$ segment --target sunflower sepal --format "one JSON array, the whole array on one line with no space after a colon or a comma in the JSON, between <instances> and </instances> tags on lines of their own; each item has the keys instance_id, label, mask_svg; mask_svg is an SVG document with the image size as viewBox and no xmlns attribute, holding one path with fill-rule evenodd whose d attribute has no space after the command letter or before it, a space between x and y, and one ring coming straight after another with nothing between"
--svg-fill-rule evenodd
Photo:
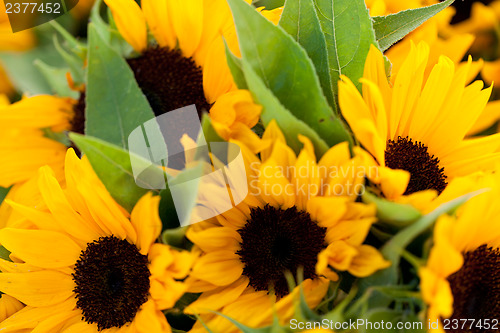
<instances>
[{"instance_id":1,"label":"sunflower sepal","mask_svg":"<svg viewBox=\"0 0 500 333\"><path fill-rule=\"evenodd\" d=\"M369 204L374 203L377 207L377 216L378 220L375 225L394 230L399 230L406 227L422 217L421 212L410 204L403 204L387 200L379 197L367 191L362 194L362 201Z\"/></svg>"},{"instance_id":2,"label":"sunflower sepal","mask_svg":"<svg viewBox=\"0 0 500 333\"><path fill-rule=\"evenodd\" d=\"M385 244L380 250L383 256L393 264L389 267L377 272L371 276L363 279L363 286L366 288L373 286L396 285L399 277L398 268L402 257L402 253L413 240L422 233L430 228L440 216L454 211L472 197L484 192L484 190L481 190L463 195L441 205L431 212L423 216L412 224L400 231Z\"/></svg>"},{"instance_id":3,"label":"sunflower sepal","mask_svg":"<svg viewBox=\"0 0 500 333\"><path fill-rule=\"evenodd\" d=\"M50 21L49 24L62 36L64 40L67 44L71 52L78 56L83 62L86 59L87 51L87 46L79 41L74 37L62 26L56 21Z\"/></svg>"},{"instance_id":4,"label":"sunflower sepal","mask_svg":"<svg viewBox=\"0 0 500 333\"><path fill-rule=\"evenodd\" d=\"M43 76L52 90L52 92L60 96L66 96L74 98L78 98L78 92L71 90L67 83L66 76L68 72L66 68L60 68L48 65L47 63L38 59L34 61L34 65Z\"/></svg>"}]
</instances>

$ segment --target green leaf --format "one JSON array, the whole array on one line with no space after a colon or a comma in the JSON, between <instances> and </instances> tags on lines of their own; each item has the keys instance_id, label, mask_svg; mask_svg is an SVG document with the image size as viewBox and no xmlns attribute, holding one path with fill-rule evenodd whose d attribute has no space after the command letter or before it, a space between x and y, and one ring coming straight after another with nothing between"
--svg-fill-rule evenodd
<instances>
[{"instance_id":1,"label":"green leaf","mask_svg":"<svg viewBox=\"0 0 500 333\"><path fill-rule=\"evenodd\" d=\"M236 26L242 57L267 87L276 97L285 108L319 134L327 144L331 146L344 141L353 142L343 122L335 116L324 95L312 61L308 57L306 51L288 34L281 27L276 26L266 19L253 8L242 0L228 0L231 8Z\"/></svg>"},{"instance_id":2,"label":"green leaf","mask_svg":"<svg viewBox=\"0 0 500 333\"><path fill-rule=\"evenodd\" d=\"M362 196L363 201L366 203L374 203L377 208L377 216L378 220L377 224L396 228L397 230L407 226L415 221L422 216L419 210L408 204L401 204L377 197L377 196L366 191Z\"/></svg>"},{"instance_id":3,"label":"green leaf","mask_svg":"<svg viewBox=\"0 0 500 333\"><path fill-rule=\"evenodd\" d=\"M0 187L0 204L2 203L10 190L10 186L9 188Z\"/></svg>"},{"instance_id":4,"label":"green leaf","mask_svg":"<svg viewBox=\"0 0 500 333\"><path fill-rule=\"evenodd\" d=\"M39 70L43 75L51 88L51 93L56 94L60 96L71 97L75 99L79 98L79 92L71 90L69 86L66 78L67 68L59 68L48 65L41 60L35 60L34 64Z\"/></svg>"},{"instance_id":5,"label":"green leaf","mask_svg":"<svg viewBox=\"0 0 500 333\"><path fill-rule=\"evenodd\" d=\"M177 214L171 193L167 182L167 188L162 190L160 193L161 198L159 208L159 215L162 222L162 226L163 226L162 230L170 229L174 229L180 227L180 223L178 219Z\"/></svg>"},{"instance_id":6,"label":"green leaf","mask_svg":"<svg viewBox=\"0 0 500 333\"><path fill-rule=\"evenodd\" d=\"M471 198L483 192L483 190L479 190L459 197L441 205L433 211L425 215L398 233L383 246L380 250L384 257L391 262L391 266L384 270L380 271L369 277L361 280L361 284L366 288L370 286L374 286L393 285L397 283L398 275L397 271L402 254L404 250L415 238L431 226L436 221L439 216L453 211Z\"/></svg>"},{"instance_id":7,"label":"green leaf","mask_svg":"<svg viewBox=\"0 0 500 333\"><path fill-rule=\"evenodd\" d=\"M255 101L263 107L261 115L261 119L266 127L272 120L276 120L287 140L287 144L297 153L302 149L303 145L298 139L299 133L308 137L314 145L317 156L321 156L328 150L328 146L318 135L318 134L305 123L297 118L280 103L280 102L266 86L262 80L245 61L242 61L246 80Z\"/></svg>"},{"instance_id":8,"label":"green leaf","mask_svg":"<svg viewBox=\"0 0 500 333\"><path fill-rule=\"evenodd\" d=\"M183 185L176 188L175 196L182 198L182 201L178 200L175 207L178 215L183 214L182 216L178 216L179 221L181 226L185 226L189 224L191 215L190 214L196 205L196 202L198 197L199 189L202 177L204 174L204 164L200 162L192 167L185 169L176 176L174 177L168 176L168 185L170 189L177 185Z\"/></svg>"},{"instance_id":9,"label":"green leaf","mask_svg":"<svg viewBox=\"0 0 500 333\"><path fill-rule=\"evenodd\" d=\"M248 85L247 85L241 65L241 60L232 53L227 44L225 40L224 40L226 59L228 66L229 67L234 81L239 89L248 89Z\"/></svg>"},{"instance_id":10,"label":"green leaf","mask_svg":"<svg viewBox=\"0 0 500 333\"><path fill-rule=\"evenodd\" d=\"M163 171L157 166L139 156L129 152L120 147L104 141L95 137L85 136L75 133L69 133L71 139L77 146L88 158L94 170L109 192L118 203L130 212L138 200L151 189L160 189L165 187L165 179ZM131 160L137 165L141 164L150 167L136 179L133 174ZM141 185L137 185L136 181Z\"/></svg>"},{"instance_id":11,"label":"green leaf","mask_svg":"<svg viewBox=\"0 0 500 333\"><path fill-rule=\"evenodd\" d=\"M154 114L146 98L137 84L133 73L125 60L102 39L94 25L89 23L89 43L86 100L86 121L85 134L101 139L126 149L128 145L128 137L133 130L147 121L154 118Z\"/></svg>"},{"instance_id":12,"label":"green leaf","mask_svg":"<svg viewBox=\"0 0 500 333\"><path fill-rule=\"evenodd\" d=\"M254 0L251 4L258 8L261 7L265 7L266 10L271 10L283 6L285 2L285 0Z\"/></svg>"},{"instance_id":13,"label":"green leaf","mask_svg":"<svg viewBox=\"0 0 500 333\"><path fill-rule=\"evenodd\" d=\"M341 75L346 75L360 90L361 86L358 80L362 77L366 58L371 44L377 45L374 32L372 26L372 21L365 4L363 0L314 0L322 29L325 35L328 52L330 72L335 97L338 95L338 82Z\"/></svg>"},{"instance_id":14,"label":"green leaf","mask_svg":"<svg viewBox=\"0 0 500 333\"><path fill-rule=\"evenodd\" d=\"M324 93L330 105L335 110L336 110L328 65L328 56L325 38L314 6L313 0L291 0L287 1L280 19L279 25L299 43L306 51L309 57L312 61L315 67L317 73Z\"/></svg>"},{"instance_id":15,"label":"green leaf","mask_svg":"<svg viewBox=\"0 0 500 333\"><path fill-rule=\"evenodd\" d=\"M447 0L430 6L407 10L385 16L373 17L373 27L375 31L376 38L379 44L380 49L384 51L429 19L444 9L452 4L454 0Z\"/></svg>"},{"instance_id":16,"label":"green leaf","mask_svg":"<svg viewBox=\"0 0 500 333\"><path fill-rule=\"evenodd\" d=\"M72 77L72 78L76 85L84 83L84 67L85 69L84 61L77 55L68 53L60 44L56 36L54 36L54 44L56 49L69 67Z\"/></svg>"},{"instance_id":17,"label":"green leaf","mask_svg":"<svg viewBox=\"0 0 500 333\"><path fill-rule=\"evenodd\" d=\"M13 261L10 258L10 256L11 252L7 250L4 246L0 246L0 259L2 259L8 261Z\"/></svg>"},{"instance_id":18,"label":"green leaf","mask_svg":"<svg viewBox=\"0 0 500 333\"><path fill-rule=\"evenodd\" d=\"M39 70L34 64L36 60L42 61L51 66L58 66L64 61L53 46L49 44L50 45L42 45L32 50L24 52L5 52L0 54L0 61L2 64L14 86L23 93L28 95L47 94L52 94L52 89L45 79L44 75Z\"/></svg>"},{"instance_id":19,"label":"green leaf","mask_svg":"<svg viewBox=\"0 0 500 333\"><path fill-rule=\"evenodd\" d=\"M207 113L204 113L202 116L201 125L202 129L206 142L210 145L211 142L224 142L225 140L221 138L215 130L212 125L211 120Z\"/></svg>"}]
</instances>

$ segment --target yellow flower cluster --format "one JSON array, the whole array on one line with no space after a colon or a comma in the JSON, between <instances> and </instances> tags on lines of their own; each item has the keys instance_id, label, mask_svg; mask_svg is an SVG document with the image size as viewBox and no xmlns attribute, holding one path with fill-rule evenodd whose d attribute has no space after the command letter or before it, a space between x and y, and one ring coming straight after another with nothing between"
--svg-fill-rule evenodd
<instances>
[{"instance_id":1,"label":"yellow flower cluster","mask_svg":"<svg viewBox=\"0 0 500 333\"><path fill-rule=\"evenodd\" d=\"M98 34L109 43L109 53L121 56L131 79L126 95L137 89L156 117L189 105L195 105L206 137L237 146L242 164L236 181L247 186L249 192L239 199L227 174L208 186L191 186L179 201L169 190L139 186L125 141L122 148L88 131L92 87L89 79L91 46L76 29L65 39L80 58L54 78L63 89L54 94L25 91L12 77L10 68L0 70L0 332L108 332L112 333L201 332L247 332L264 327L274 332L292 332L291 319L313 332L332 332L340 328L321 324L362 319L381 310L409 316L427 330L443 331L466 318L475 322L462 331L488 331L500 317L500 132L500 96L494 84L500 74L500 0L487 5L475 1L464 19L460 8L447 7L382 53L376 42L367 47L359 80L341 69L328 68L323 72L337 72L341 80L330 85L333 104L330 117L337 120L353 140L332 144L317 131L327 119L312 120L318 110L282 114L289 106L273 94L273 85L263 78L263 88L253 82L231 7L226 0L108 0L80 2L67 23L53 24L59 32L85 23L92 7L90 27L101 25ZM176 145L182 149L182 168L172 169L169 163L153 168L168 178L180 179L201 165L216 174L219 157L213 148L205 162L193 150L203 138L186 133ZM12 34L5 8L0 6L0 52L33 53L52 31L32 29ZM365 0L367 13L375 18L428 6L439 6L438 0ZM297 61L296 73L315 66L318 87L320 47L329 47L323 60L330 61L332 48L325 37L313 47L298 36L286 36L287 45L304 45L304 62ZM277 33L286 33L282 19L293 5L290 0L282 8L251 7L251 1L240 0ZM113 120L111 127L124 141L131 127L124 123L141 110L100 110L104 122ZM210 212L201 222L185 226L171 209L190 206L191 214ZM300 1L303 11L312 10L319 26L327 0ZM74 138L89 138L98 144L89 148ZM105 97L111 106L127 107L111 96ZM226 200L229 191L231 207L221 212ZM105 7L109 14L106 23L100 15ZM260 70L280 65L260 64ZM238 69L247 81L242 84ZM130 118L113 117L114 112Z\"/></svg>"}]
</instances>

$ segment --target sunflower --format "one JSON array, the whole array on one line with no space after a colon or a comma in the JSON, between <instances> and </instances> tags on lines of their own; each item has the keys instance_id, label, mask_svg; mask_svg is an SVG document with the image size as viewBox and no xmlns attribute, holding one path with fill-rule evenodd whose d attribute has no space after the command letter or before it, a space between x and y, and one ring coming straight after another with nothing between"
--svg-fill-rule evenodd
<instances>
[{"instance_id":1,"label":"sunflower","mask_svg":"<svg viewBox=\"0 0 500 333\"><path fill-rule=\"evenodd\" d=\"M469 66L455 70L455 64L448 58L443 55L425 80L424 74L429 52L428 45L422 42L418 46L412 45L412 49L395 78L393 86L388 82L385 73L383 55L373 46L367 58L362 83L363 97L350 80L344 76L339 84L339 101L342 113L360 142L381 166L379 175L384 181L379 180L384 195L390 199L399 199L403 194L408 195L425 190L431 190L441 193L453 178L467 175L479 170L491 170L500 159L500 155L497 151L500 146L500 134L470 139L463 139L483 111L491 92L491 87L483 90L483 81L478 81L466 86ZM410 175L409 182L404 174L395 172L395 170L407 170Z\"/></svg>"},{"instance_id":2,"label":"sunflower","mask_svg":"<svg viewBox=\"0 0 500 333\"><path fill-rule=\"evenodd\" d=\"M58 175L62 173L64 158L67 147L63 144L49 137L49 132L57 134L69 130L83 133L83 124L79 115L83 113L83 97L78 101L68 98L64 98L48 95L38 95L31 97L26 97L16 103L0 105L0 186L6 187L24 182L36 175L38 168L44 165L50 165Z\"/></svg>"},{"instance_id":3,"label":"sunflower","mask_svg":"<svg viewBox=\"0 0 500 333\"><path fill-rule=\"evenodd\" d=\"M69 149L65 160L65 176L66 186L62 189L49 166L40 168L39 185L43 200L35 209L11 201L7 202L26 217L27 228L8 227L0 230L0 243L11 252L10 257L14 262L0 260L0 290L27 305L0 324L0 332L15 332L35 329L56 332L69 331L102 332L170 332L170 327L161 310L171 308L186 290L185 283L177 280L184 278L190 268L192 258L190 252L179 252L166 245L155 243L162 227L158 214L159 197L154 197L149 193L141 198L130 215L114 201L94 172L86 158L78 159L73 149Z\"/></svg>"},{"instance_id":4,"label":"sunflower","mask_svg":"<svg viewBox=\"0 0 500 333\"><path fill-rule=\"evenodd\" d=\"M273 120L263 134L263 141L269 143L261 152L260 159L245 146L241 146L247 170L247 178L233 180L238 183L249 184L249 193L243 201L232 209L206 221L191 226L186 235L194 244L194 252L199 254L189 278L191 292L202 292L200 298L189 306L188 312L201 314L202 320L216 332L230 332L234 329L228 321L211 311L218 311L248 326L263 326L271 324L274 310L285 321L294 315L293 303L299 293L299 286L290 291L285 272L296 274L299 268L303 270L303 279L294 280L304 291L307 302L310 306L316 306L325 294L329 280L338 280L338 272L347 271L355 276L364 277L390 265L376 249L362 243L375 219L375 207L355 201L363 186L365 171L357 158L351 158L347 142L331 148L317 163L312 143L306 137L298 136L304 146L298 157L286 144L285 138ZM203 191L207 197L198 203L205 208L211 206L206 202L216 200L227 190L224 184L219 190L213 189ZM198 321L192 332L203 331L203 325Z\"/></svg>"},{"instance_id":5,"label":"sunflower","mask_svg":"<svg viewBox=\"0 0 500 333\"><path fill-rule=\"evenodd\" d=\"M472 320L497 319L500 312L500 226L498 198L500 194L500 175L496 174L478 174L459 180L469 182L469 190L487 188L487 191L469 200L453 216L445 215L440 217L436 223L434 230L433 243L426 265L418 270L421 281L420 286L423 298L428 305L428 318L433 321L447 319L467 319ZM480 332L489 331L486 327L475 326L467 332ZM444 327L441 322L439 327Z\"/></svg>"},{"instance_id":6,"label":"sunflower","mask_svg":"<svg viewBox=\"0 0 500 333\"><path fill-rule=\"evenodd\" d=\"M112 13L119 31L125 40L138 52L139 56L127 60L139 85L157 116L185 106L195 104L200 115L202 111L209 111L215 120L227 116L225 109L231 116L214 127L223 138L243 139L253 142L253 146L257 146L260 140L258 136L249 129L256 124L262 107L254 104L250 95L246 90L237 90L226 61L223 34L229 47L236 55L240 56L234 25L229 7L225 0L191 0L183 2L172 0L146 0L141 2L142 9L134 0L105 0ZM155 45L148 43L148 28L156 41ZM228 124L228 119L233 119L235 124Z\"/></svg>"}]
</instances>

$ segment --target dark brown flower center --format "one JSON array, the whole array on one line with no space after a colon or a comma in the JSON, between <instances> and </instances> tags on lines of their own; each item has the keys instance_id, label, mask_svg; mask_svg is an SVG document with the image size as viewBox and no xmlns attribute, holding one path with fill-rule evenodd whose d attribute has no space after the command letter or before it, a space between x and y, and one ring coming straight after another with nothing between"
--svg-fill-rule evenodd
<instances>
[{"instance_id":1,"label":"dark brown flower center","mask_svg":"<svg viewBox=\"0 0 500 333\"><path fill-rule=\"evenodd\" d=\"M439 159L433 155L429 155L428 147L420 142L414 142L407 137L398 137L397 141L388 140L385 153L385 160L386 166L392 169L401 169L410 172L410 180L406 190L405 195L411 194L420 191L430 189L434 189L440 193L444 190L447 185L446 179L447 177L444 172L444 168L439 165Z\"/></svg>"},{"instance_id":2,"label":"dark brown flower center","mask_svg":"<svg viewBox=\"0 0 500 333\"><path fill-rule=\"evenodd\" d=\"M453 307L454 311L451 319L477 319L495 319L500 320L500 250L483 245L473 251L470 251L464 254L464 263L461 269L447 278L449 282L452 290L454 301ZM489 329L483 329L475 326L467 332L489 332ZM459 330L455 332L463 332Z\"/></svg>"},{"instance_id":3,"label":"dark brown flower center","mask_svg":"<svg viewBox=\"0 0 500 333\"><path fill-rule=\"evenodd\" d=\"M125 240L121 240L113 236L107 236L88 244L86 249L82 252L75 266L75 271L72 276L76 285L74 290L77 300L77 306L82 312L83 318L88 324L96 323L99 330L103 330L114 327L118 328L132 321L143 303L147 301L149 295L150 281L149 283L150 272L148 268L148 258L140 253L136 246Z\"/></svg>"},{"instance_id":4,"label":"dark brown flower center","mask_svg":"<svg viewBox=\"0 0 500 333\"><path fill-rule=\"evenodd\" d=\"M137 83L147 98L154 112L157 116L182 107L195 104L200 115L203 110L209 111L210 106L205 98L203 87L203 78L202 69L196 64L192 58L186 58L177 50L172 50L168 48L157 47L146 50L140 57L126 60L134 73Z\"/></svg>"},{"instance_id":5,"label":"dark brown flower center","mask_svg":"<svg viewBox=\"0 0 500 333\"><path fill-rule=\"evenodd\" d=\"M73 107L74 115L70 122L71 127L71 131L74 132L81 134L84 134L85 124L85 110L86 106L85 99L85 92L82 92L77 102Z\"/></svg>"},{"instance_id":6,"label":"dark brown flower center","mask_svg":"<svg viewBox=\"0 0 500 333\"><path fill-rule=\"evenodd\" d=\"M304 279L312 279L317 277L315 270L318 253L325 248L325 239L326 229L320 227L312 220L307 212L298 211L295 207L283 210L267 205L263 208L252 208L251 217L242 229L238 230L242 238L241 249L237 252L244 267L243 274L249 278L251 286L258 291L274 289L275 294L280 298L289 294L289 287L285 275L287 271L296 274L299 267L303 268Z\"/></svg>"}]
</instances>

